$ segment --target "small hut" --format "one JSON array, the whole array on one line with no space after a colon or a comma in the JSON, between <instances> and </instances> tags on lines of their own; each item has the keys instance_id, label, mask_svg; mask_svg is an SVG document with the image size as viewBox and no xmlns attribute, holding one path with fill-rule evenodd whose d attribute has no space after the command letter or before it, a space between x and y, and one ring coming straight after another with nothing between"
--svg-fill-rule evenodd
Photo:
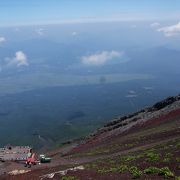
<instances>
[{"instance_id":1,"label":"small hut","mask_svg":"<svg viewBox=\"0 0 180 180\"><path fill-rule=\"evenodd\" d=\"M12 146L8 144L8 146L7 144L4 148L0 148L0 160L3 161L21 161L26 159L27 157L27 155L29 151L32 148L28 146Z\"/></svg>"}]
</instances>

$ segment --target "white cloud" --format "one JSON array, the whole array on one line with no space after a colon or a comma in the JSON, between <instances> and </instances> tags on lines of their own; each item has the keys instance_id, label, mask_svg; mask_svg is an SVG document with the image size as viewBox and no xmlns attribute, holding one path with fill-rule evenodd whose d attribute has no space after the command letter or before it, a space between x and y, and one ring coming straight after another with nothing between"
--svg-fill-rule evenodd
<instances>
[{"instance_id":1,"label":"white cloud","mask_svg":"<svg viewBox=\"0 0 180 180\"><path fill-rule=\"evenodd\" d=\"M44 29L42 28L40 28L36 30L37 34L41 36L45 35L44 34Z\"/></svg>"},{"instance_id":2,"label":"white cloud","mask_svg":"<svg viewBox=\"0 0 180 180\"><path fill-rule=\"evenodd\" d=\"M131 28L137 28L137 25L131 25Z\"/></svg>"},{"instance_id":3,"label":"white cloud","mask_svg":"<svg viewBox=\"0 0 180 180\"><path fill-rule=\"evenodd\" d=\"M135 98L139 95L134 94L130 94L125 96L127 98Z\"/></svg>"},{"instance_id":4,"label":"white cloud","mask_svg":"<svg viewBox=\"0 0 180 180\"><path fill-rule=\"evenodd\" d=\"M137 93L133 90L129 90L129 94L135 94Z\"/></svg>"},{"instance_id":5,"label":"white cloud","mask_svg":"<svg viewBox=\"0 0 180 180\"><path fill-rule=\"evenodd\" d=\"M160 28L156 31L160 32L163 32L166 37L170 37L180 35L180 21L179 23L171 26L168 26Z\"/></svg>"},{"instance_id":6,"label":"white cloud","mask_svg":"<svg viewBox=\"0 0 180 180\"><path fill-rule=\"evenodd\" d=\"M72 32L72 36L75 36L79 34L76 32Z\"/></svg>"},{"instance_id":7,"label":"white cloud","mask_svg":"<svg viewBox=\"0 0 180 180\"><path fill-rule=\"evenodd\" d=\"M149 27L153 28L157 28L161 26L160 23L156 22L153 23L149 25L151 26Z\"/></svg>"},{"instance_id":8,"label":"white cloud","mask_svg":"<svg viewBox=\"0 0 180 180\"><path fill-rule=\"evenodd\" d=\"M27 57L22 51L18 51L15 53L15 57L13 58L7 58L8 63L7 66L18 66L16 67L24 66L28 66L29 64L27 58Z\"/></svg>"},{"instance_id":9,"label":"white cloud","mask_svg":"<svg viewBox=\"0 0 180 180\"><path fill-rule=\"evenodd\" d=\"M108 61L114 59L114 58L118 58L122 57L124 53L122 52L114 51L115 50L111 51L102 51L102 52L90 55L81 57L81 62L86 65L97 65L95 66L103 65Z\"/></svg>"},{"instance_id":10,"label":"white cloud","mask_svg":"<svg viewBox=\"0 0 180 180\"><path fill-rule=\"evenodd\" d=\"M151 87L143 87L143 89L148 90L153 90L155 88Z\"/></svg>"},{"instance_id":11,"label":"white cloud","mask_svg":"<svg viewBox=\"0 0 180 180\"><path fill-rule=\"evenodd\" d=\"M128 93L129 94L124 97L128 98L134 98L138 96L134 90L129 90Z\"/></svg>"},{"instance_id":12,"label":"white cloud","mask_svg":"<svg viewBox=\"0 0 180 180\"><path fill-rule=\"evenodd\" d=\"M21 31L17 26L14 30L14 31L19 32Z\"/></svg>"},{"instance_id":13,"label":"white cloud","mask_svg":"<svg viewBox=\"0 0 180 180\"><path fill-rule=\"evenodd\" d=\"M0 43L2 43L6 42L6 41L5 37L0 36Z\"/></svg>"}]
</instances>

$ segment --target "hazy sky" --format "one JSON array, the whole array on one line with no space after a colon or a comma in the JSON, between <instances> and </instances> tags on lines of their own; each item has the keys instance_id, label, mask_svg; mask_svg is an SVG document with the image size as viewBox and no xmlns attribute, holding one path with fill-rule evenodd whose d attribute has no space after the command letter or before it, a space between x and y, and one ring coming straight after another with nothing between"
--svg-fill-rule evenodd
<instances>
[{"instance_id":1,"label":"hazy sky","mask_svg":"<svg viewBox=\"0 0 180 180\"><path fill-rule=\"evenodd\" d=\"M180 14L180 0L123 0L125 1L119 0L0 0L0 26L12 25L33 24L39 24L62 23L66 23L89 22L109 21L140 20L169 20L167 19L179 20Z\"/></svg>"}]
</instances>

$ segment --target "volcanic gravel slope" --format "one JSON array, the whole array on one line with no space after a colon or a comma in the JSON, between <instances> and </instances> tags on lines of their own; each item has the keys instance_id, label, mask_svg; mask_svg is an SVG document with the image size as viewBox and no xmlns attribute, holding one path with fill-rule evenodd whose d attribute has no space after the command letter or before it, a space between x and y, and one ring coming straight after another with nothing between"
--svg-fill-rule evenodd
<instances>
[{"instance_id":1,"label":"volcanic gravel slope","mask_svg":"<svg viewBox=\"0 0 180 180\"><path fill-rule=\"evenodd\" d=\"M153 106L127 116L117 118L111 121L102 128L99 129L94 133L87 137L77 144L73 144L49 153L54 158L50 165L34 167L31 172L25 174L14 176L3 175L0 179L25 180L33 180L44 179L49 179L43 175L49 174L53 175L53 179L63 179L74 180L78 179L83 180L93 179L112 180L137 178L142 179L162 179L167 178L178 179L180 175L180 100L180 96L170 97L163 101L157 103ZM82 170L73 170L65 171L66 173L62 175L59 171L79 166L81 165L85 168ZM23 167L21 164L17 169Z\"/></svg>"}]
</instances>

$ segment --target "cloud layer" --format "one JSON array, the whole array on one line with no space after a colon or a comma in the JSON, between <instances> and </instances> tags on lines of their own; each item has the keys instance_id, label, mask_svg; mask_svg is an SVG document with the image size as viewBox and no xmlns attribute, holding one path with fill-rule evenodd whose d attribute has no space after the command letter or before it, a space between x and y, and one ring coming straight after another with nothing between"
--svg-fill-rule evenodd
<instances>
[{"instance_id":1,"label":"cloud layer","mask_svg":"<svg viewBox=\"0 0 180 180\"><path fill-rule=\"evenodd\" d=\"M0 44L4 42L6 42L6 41L5 37L0 36Z\"/></svg>"},{"instance_id":2,"label":"cloud layer","mask_svg":"<svg viewBox=\"0 0 180 180\"><path fill-rule=\"evenodd\" d=\"M161 23L155 22L149 25L151 26L149 27L154 28L158 28L162 25L159 24Z\"/></svg>"},{"instance_id":3,"label":"cloud layer","mask_svg":"<svg viewBox=\"0 0 180 180\"><path fill-rule=\"evenodd\" d=\"M22 51L18 51L15 53L15 57L14 58L10 58L6 59L8 60L8 62L7 66L18 66L16 67L24 66L28 66L29 64L27 58L27 57Z\"/></svg>"},{"instance_id":4,"label":"cloud layer","mask_svg":"<svg viewBox=\"0 0 180 180\"><path fill-rule=\"evenodd\" d=\"M168 26L160 28L156 31L160 32L163 32L166 37L170 37L180 35L180 21L179 23L171 26Z\"/></svg>"},{"instance_id":5,"label":"cloud layer","mask_svg":"<svg viewBox=\"0 0 180 180\"><path fill-rule=\"evenodd\" d=\"M85 56L81 57L81 62L86 65L91 65L98 66L103 65L109 61L115 58L118 58L123 56L123 52L113 51L102 51L102 52L94 54L87 56Z\"/></svg>"},{"instance_id":6,"label":"cloud layer","mask_svg":"<svg viewBox=\"0 0 180 180\"><path fill-rule=\"evenodd\" d=\"M72 31L72 36L74 36L78 35L78 33L74 31L73 33Z\"/></svg>"},{"instance_id":7,"label":"cloud layer","mask_svg":"<svg viewBox=\"0 0 180 180\"><path fill-rule=\"evenodd\" d=\"M38 35L43 36L44 34L44 29L42 28L40 28L36 30L36 32Z\"/></svg>"}]
</instances>

